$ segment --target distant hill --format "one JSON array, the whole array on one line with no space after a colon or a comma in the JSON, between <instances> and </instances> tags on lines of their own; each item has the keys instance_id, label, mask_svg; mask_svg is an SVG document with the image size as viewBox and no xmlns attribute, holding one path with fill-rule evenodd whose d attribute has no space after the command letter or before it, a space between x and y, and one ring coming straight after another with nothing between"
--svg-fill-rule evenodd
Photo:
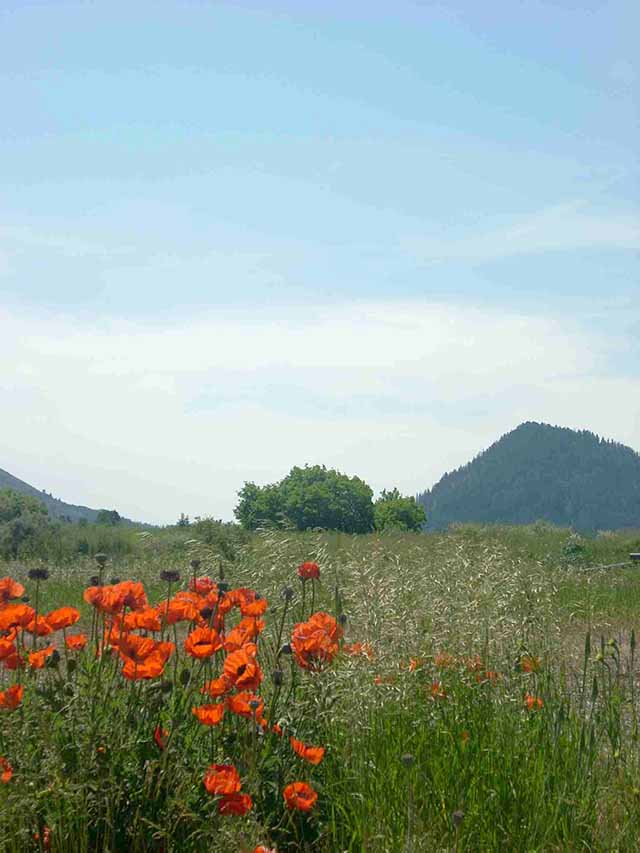
<instances>
[{"instance_id":1,"label":"distant hill","mask_svg":"<svg viewBox=\"0 0 640 853\"><path fill-rule=\"evenodd\" d=\"M427 529L442 529L455 522L524 524L542 520L584 531L640 527L640 455L627 446L601 438L588 431L579 431L527 421L504 436L466 465L444 476L432 489L418 496L427 514Z\"/></svg>"},{"instance_id":2,"label":"distant hill","mask_svg":"<svg viewBox=\"0 0 640 853\"><path fill-rule=\"evenodd\" d=\"M49 494L43 490L38 489L19 479L0 468L0 490L9 489L38 498L46 507L51 517L70 520L75 522L85 517L89 522L95 522L99 510L89 508L84 506L69 504ZM126 523L130 521L127 519L121 520Z\"/></svg>"}]
</instances>

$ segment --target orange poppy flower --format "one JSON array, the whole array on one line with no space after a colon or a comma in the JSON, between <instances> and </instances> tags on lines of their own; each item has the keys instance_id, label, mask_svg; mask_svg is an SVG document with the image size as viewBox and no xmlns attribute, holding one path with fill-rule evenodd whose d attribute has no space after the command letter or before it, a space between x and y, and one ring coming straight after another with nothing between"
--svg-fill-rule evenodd
<instances>
[{"instance_id":1,"label":"orange poppy flower","mask_svg":"<svg viewBox=\"0 0 640 853\"><path fill-rule=\"evenodd\" d=\"M54 646L51 645L43 649L29 653L28 658L29 664L32 669L40 669L44 668L46 662L46 658L50 656L54 651Z\"/></svg>"},{"instance_id":2,"label":"orange poppy flower","mask_svg":"<svg viewBox=\"0 0 640 853\"><path fill-rule=\"evenodd\" d=\"M307 622L295 624L292 635L291 644L297 662L302 668L316 670L321 669L325 664L330 663L339 650L338 641L342 636L343 632L333 617L323 612L319 612L312 615Z\"/></svg>"},{"instance_id":3,"label":"orange poppy flower","mask_svg":"<svg viewBox=\"0 0 640 853\"><path fill-rule=\"evenodd\" d=\"M309 812L313 807L317 801L318 795L310 785L304 782L295 782L288 785L284 788L283 795L287 809L296 809L305 812Z\"/></svg>"},{"instance_id":4,"label":"orange poppy flower","mask_svg":"<svg viewBox=\"0 0 640 853\"><path fill-rule=\"evenodd\" d=\"M124 632L120 634L117 642L119 655L123 659L130 659L136 662L142 662L155 651L158 645L155 639L148 637L143 637L133 633Z\"/></svg>"},{"instance_id":5,"label":"orange poppy flower","mask_svg":"<svg viewBox=\"0 0 640 853\"><path fill-rule=\"evenodd\" d=\"M87 641L87 637L83 632L78 634L73 634L67 635L65 642L68 649L72 651L82 651L86 647Z\"/></svg>"},{"instance_id":6,"label":"orange poppy flower","mask_svg":"<svg viewBox=\"0 0 640 853\"><path fill-rule=\"evenodd\" d=\"M4 708L10 710L14 710L21 704L23 696L24 689L22 685L13 685L6 690L7 691L0 692L0 708Z\"/></svg>"},{"instance_id":7,"label":"orange poppy flower","mask_svg":"<svg viewBox=\"0 0 640 853\"><path fill-rule=\"evenodd\" d=\"M124 662L122 670L123 676L129 680L151 679L162 675L166 664L174 649L174 644L169 642L155 643L155 648L143 660L139 660L128 657L123 657Z\"/></svg>"},{"instance_id":8,"label":"orange poppy flower","mask_svg":"<svg viewBox=\"0 0 640 853\"><path fill-rule=\"evenodd\" d=\"M218 813L221 815L229 815L242 816L252 809L253 803L249 794L243 793L235 793L222 796L218 804Z\"/></svg>"},{"instance_id":9,"label":"orange poppy flower","mask_svg":"<svg viewBox=\"0 0 640 853\"><path fill-rule=\"evenodd\" d=\"M72 607L66 606L48 613L45 617L46 621L51 627L53 631L64 629L69 627L79 621L80 617L80 612Z\"/></svg>"},{"instance_id":10,"label":"orange poppy flower","mask_svg":"<svg viewBox=\"0 0 640 853\"><path fill-rule=\"evenodd\" d=\"M6 605L0 609L0 632L6 632L16 627L23 627L31 622L35 616L35 610L29 606L23 603L15 603Z\"/></svg>"},{"instance_id":11,"label":"orange poppy flower","mask_svg":"<svg viewBox=\"0 0 640 853\"><path fill-rule=\"evenodd\" d=\"M540 657L525 655L520 660L520 667L521 671L526 673L530 673L539 672L541 665L541 661Z\"/></svg>"},{"instance_id":12,"label":"orange poppy flower","mask_svg":"<svg viewBox=\"0 0 640 853\"><path fill-rule=\"evenodd\" d=\"M83 593L83 597L86 603L98 609L100 609L104 588L99 586L92 586L85 588Z\"/></svg>"},{"instance_id":13,"label":"orange poppy flower","mask_svg":"<svg viewBox=\"0 0 640 853\"><path fill-rule=\"evenodd\" d=\"M3 665L6 670L13 671L25 667L25 662L22 656L16 651L4 658Z\"/></svg>"},{"instance_id":14,"label":"orange poppy flower","mask_svg":"<svg viewBox=\"0 0 640 853\"><path fill-rule=\"evenodd\" d=\"M231 689L233 685L228 682L226 678L224 676L207 681L200 692L213 697L218 697L223 695Z\"/></svg>"},{"instance_id":15,"label":"orange poppy flower","mask_svg":"<svg viewBox=\"0 0 640 853\"><path fill-rule=\"evenodd\" d=\"M236 686L237 688L253 692L256 690L263 679L263 674L254 656L247 652L247 646L228 655L224 661L223 670L224 675L228 681Z\"/></svg>"},{"instance_id":16,"label":"orange poppy flower","mask_svg":"<svg viewBox=\"0 0 640 853\"><path fill-rule=\"evenodd\" d=\"M240 692L235 695L227 697L227 706L231 712L244 717L251 718L255 717L258 718L262 716L264 709L264 703L261 698L248 692ZM255 709L250 707L252 702L259 702Z\"/></svg>"},{"instance_id":17,"label":"orange poppy flower","mask_svg":"<svg viewBox=\"0 0 640 853\"><path fill-rule=\"evenodd\" d=\"M373 648L370 643L355 642L350 644L343 644L342 648L343 652L351 656L356 657L360 656L365 657L369 660L372 660L374 656Z\"/></svg>"},{"instance_id":18,"label":"orange poppy flower","mask_svg":"<svg viewBox=\"0 0 640 853\"><path fill-rule=\"evenodd\" d=\"M268 604L267 599L262 598L247 602L242 602L240 606L240 612L245 617L259 617L265 614Z\"/></svg>"},{"instance_id":19,"label":"orange poppy flower","mask_svg":"<svg viewBox=\"0 0 640 853\"><path fill-rule=\"evenodd\" d=\"M528 710L542 710L544 703L542 699L533 695L527 692L525 695L525 700L524 700Z\"/></svg>"},{"instance_id":20,"label":"orange poppy flower","mask_svg":"<svg viewBox=\"0 0 640 853\"><path fill-rule=\"evenodd\" d=\"M239 792L241 788L241 781L238 773L235 767L231 765L226 765L212 764L206 771L203 781L205 787L208 793L212 795L226 795L235 794Z\"/></svg>"},{"instance_id":21,"label":"orange poppy flower","mask_svg":"<svg viewBox=\"0 0 640 853\"><path fill-rule=\"evenodd\" d=\"M440 681L436 680L432 682L431 689L431 697L433 700L444 699L447 695L445 690L443 686Z\"/></svg>"},{"instance_id":22,"label":"orange poppy flower","mask_svg":"<svg viewBox=\"0 0 640 853\"><path fill-rule=\"evenodd\" d=\"M279 736L282 736L284 731L282 727L279 723L275 723L272 727L272 732Z\"/></svg>"},{"instance_id":23,"label":"orange poppy flower","mask_svg":"<svg viewBox=\"0 0 640 853\"><path fill-rule=\"evenodd\" d=\"M157 608L161 621L165 624L172 625L182 621L197 621L200 617L200 612L199 608L191 599L175 597L168 602L164 600Z\"/></svg>"},{"instance_id":24,"label":"orange poppy flower","mask_svg":"<svg viewBox=\"0 0 640 853\"><path fill-rule=\"evenodd\" d=\"M290 743L296 754L313 765L318 765L323 759L325 752L325 747L316 747L307 745L293 737L290 737Z\"/></svg>"},{"instance_id":25,"label":"orange poppy flower","mask_svg":"<svg viewBox=\"0 0 640 853\"><path fill-rule=\"evenodd\" d=\"M274 848L267 848L267 847L263 845L259 845L254 848L254 849L253 853L277 853L276 849Z\"/></svg>"},{"instance_id":26,"label":"orange poppy flower","mask_svg":"<svg viewBox=\"0 0 640 853\"><path fill-rule=\"evenodd\" d=\"M156 608L151 607L147 607L141 610L133 611L126 613L123 622L125 629L130 630L143 630L155 632L161 630L161 622Z\"/></svg>"},{"instance_id":27,"label":"orange poppy flower","mask_svg":"<svg viewBox=\"0 0 640 853\"><path fill-rule=\"evenodd\" d=\"M2 771L0 778L0 783L6 784L10 781L13 775L13 769L11 765L7 759L1 756L0 757L0 771Z\"/></svg>"},{"instance_id":28,"label":"orange poppy flower","mask_svg":"<svg viewBox=\"0 0 640 853\"><path fill-rule=\"evenodd\" d=\"M8 639L4 638L0 638L0 661L13 655L16 654L16 647L14 642Z\"/></svg>"},{"instance_id":29,"label":"orange poppy flower","mask_svg":"<svg viewBox=\"0 0 640 853\"><path fill-rule=\"evenodd\" d=\"M24 626L24 630L37 636L47 636L54 631L44 615L38 615L37 621L34 614L34 618L29 623Z\"/></svg>"},{"instance_id":30,"label":"orange poppy flower","mask_svg":"<svg viewBox=\"0 0 640 853\"><path fill-rule=\"evenodd\" d=\"M8 602L11 599L21 598L25 592L24 586L12 578L8 576L0 579L0 604Z\"/></svg>"},{"instance_id":31,"label":"orange poppy flower","mask_svg":"<svg viewBox=\"0 0 640 853\"><path fill-rule=\"evenodd\" d=\"M154 740L160 751L164 751L166 748L166 742L169 735L169 731L159 725L157 725L154 731Z\"/></svg>"},{"instance_id":32,"label":"orange poppy flower","mask_svg":"<svg viewBox=\"0 0 640 853\"><path fill-rule=\"evenodd\" d=\"M193 630L187 637L184 642L184 646L187 653L191 656L197 659L204 659L210 657L222 647L222 641L218 633L215 629L206 627L200 627Z\"/></svg>"},{"instance_id":33,"label":"orange poppy flower","mask_svg":"<svg viewBox=\"0 0 640 853\"><path fill-rule=\"evenodd\" d=\"M218 725L222 721L225 710L225 706L223 702L193 707L192 712L202 724L210 726Z\"/></svg>"},{"instance_id":34,"label":"orange poppy flower","mask_svg":"<svg viewBox=\"0 0 640 853\"><path fill-rule=\"evenodd\" d=\"M225 651L230 652L236 651L240 649L248 643L251 642L254 637L253 629L246 624L239 624L230 631L226 636L223 643Z\"/></svg>"},{"instance_id":35,"label":"orange poppy flower","mask_svg":"<svg viewBox=\"0 0 640 853\"><path fill-rule=\"evenodd\" d=\"M319 579L320 575L320 569L317 563L313 562L304 562L297 567L297 573L300 578L304 580L313 579Z\"/></svg>"},{"instance_id":36,"label":"orange poppy flower","mask_svg":"<svg viewBox=\"0 0 640 853\"><path fill-rule=\"evenodd\" d=\"M217 584L210 577L202 576L203 577L192 578L189 582L189 591L205 596L212 592L217 592Z\"/></svg>"}]
</instances>

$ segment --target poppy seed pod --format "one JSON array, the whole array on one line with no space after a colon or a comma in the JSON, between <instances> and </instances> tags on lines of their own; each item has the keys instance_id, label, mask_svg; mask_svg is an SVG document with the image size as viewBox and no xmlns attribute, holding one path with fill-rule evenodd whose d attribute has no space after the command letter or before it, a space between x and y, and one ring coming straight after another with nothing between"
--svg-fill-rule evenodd
<instances>
[{"instance_id":1,"label":"poppy seed pod","mask_svg":"<svg viewBox=\"0 0 640 853\"><path fill-rule=\"evenodd\" d=\"M287 643L280 648L279 655L291 655L292 653L292 649L291 644Z\"/></svg>"},{"instance_id":2,"label":"poppy seed pod","mask_svg":"<svg viewBox=\"0 0 640 853\"><path fill-rule=\"evenodd\" d=\"M121 579L118 577L112 577L109 582L111 585L115 585L120 583Z\"/></svg>"},{"instance_id":3,"label":"poppy seed pod","mask_svg":"<svg viewBox=\"0 0 640 853\"><path fill-rule=\"evenodd\" d=\"M28 595L24 595L20 599L22 603L28 603L30 600L30 596Z\"/></svg>"},{"instance_id":4,"label":"poppy seed pod","mask_svg":"<svg viewBox=\"0 0 640 853\"><path fill-rule=\"evenodd\" d=\"M107 560L107 555L103 553L98 553L96 554L95 554L94 558L97 563L101 568L106 564Z\"/></svg>"},{"instance_id":5,"label":"poppy seed pod","mask_svg":"<svg viewBox=\"0 0 640 853\"><path fill-rule=\"evenodd\" d=\"M293 598L294 592L293 587L287 586L282 590L281 595L285 601L289 601Z\"/></svg>"},{"instance_id":6,"label":"poppy seed pod","mask_svg":"<svg viewBox=\"0 0 640 853\"><path fill-rule=\"evenodd\" d=\"M273 682L276 687L280 687L283 683L283 674L282 670L274 670L272 674L272 678Z\"/></svg>"},{"instance_id":7,"label":"poppy seed pod","mask_svg":"<svg viewBox=\"0 0 640 853\"><path fill-rule=\"evenodd\" d=\"M100 586L101 582L99 576L90 576L89 582L89 586Z\"/></svg>"},{"instance_id":8,"label":"poppy seed pod","mask_svg":"<svg viewBox=\"0 0 640 853\"><path fill-rule=\"evenodd\" d=\"M404 766L408 768L414 764L415 760L414 755L406 753L401 756L401 761Z\"/></svg>"},{"instance_id":9,"label":"poppy seed pod","mask_svg":"<svg viewBox=\"0 0 640 853\"><path fill-rule=\"evenodd\" d=\"M49 575L49 571L44 568L37 568L29 570L28 575L31 580L44 580L48 579Z\"/></svg>"},{"instance_id":10,"label":"poppy seed pod","mask_svg":"<svg viewBox=\"0 0 640 853\"><path fill-rule=\"evenodd\" d=\"M460 810L457 810L452 813L452 823L457 830L461 824L463 820L465 815L464 811Z\"/></svg>"},{"instance_id":11,"label":"poppy seed pod","mask_svg":"<svg viewBox=\"0 0 640 853\"><path fill-rule=\"evenodd\" d=\"M180 581L180 573L175 570L163 570L160 574L160 578L164 581L170 583L174 583Z\"/></svg>"},{"instance_id":12,"label":"poppy seed pod","mask_svg":"<svg viewBox=\"0 0 640 853\"><path fill-rule=\"evenodd\" d=\"M248 702L250 709L255 712L260 706L261 704L260 700L256 699L253 699Z\"/></svg>"},{"instance_id":13,"label":"poppy seed pod","mask_svg":"<svg viewBox=\"0 0 640 853\"><path fill-rule=\"evenodd\" d=\"M190 561L190 567L195 571L199 568L201 564L201 560L197 558L195 558Z\"/></svg>"},{"instance_id":14,"label":"poppy seed pod","mask_svg":"<svg viewBox=\"0 0 640 853\"><path fill-rule=\"evenodd\" d=\"M340 625L344 627L348 620L347 614L341 613L338 618L338 621Z\"/></svg>"}]
</instances>

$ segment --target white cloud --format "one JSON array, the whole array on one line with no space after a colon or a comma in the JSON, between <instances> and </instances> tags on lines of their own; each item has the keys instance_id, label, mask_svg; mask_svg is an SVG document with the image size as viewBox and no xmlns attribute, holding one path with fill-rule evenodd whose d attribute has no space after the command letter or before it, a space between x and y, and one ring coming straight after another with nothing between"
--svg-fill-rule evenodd
<instances>
[{"instance_id":1,"label":"white cloud","mask_svg":"<svg viewBox=\"0 0 640 853\"><path fill-rule=\"evenodd\" d=\"M80 324L72 318L0 312L0 404L3 414L1 467L74 503L115 507L130 517L167 522L183 512L231 517L236 492L246 478L266 483L282 477L293 464L322 462L362 476L376 489L393 484L410 493L426 488L445 471L463 462L522 420L533 419L589 428L640 447L639 378L607 376L607 358L614 344L605 337L568 323L499 310L413 302L409 303L361 303L288 309L256 309L251 315L231 310L179 324L144 325L127 322Z\"/></svg>"},{"instance_id":2,"label":"white cloud","mask_svg":"<svg viewBox=\"0 0 640 853\"><path fill-rule=\"evenodd\" d=\"M480 262L520 255L535 254L545 252L590 249L640 250L640 221L637 217L617 214L606 216L589 212L583 202L576 201L547 208L521 220L497 229L487 230L481 229L462 237L451 238L427 236L410 240L405 244L408 251L421 260L435 262L453 260L476 261Z\"/></svg>"}]
</instances>

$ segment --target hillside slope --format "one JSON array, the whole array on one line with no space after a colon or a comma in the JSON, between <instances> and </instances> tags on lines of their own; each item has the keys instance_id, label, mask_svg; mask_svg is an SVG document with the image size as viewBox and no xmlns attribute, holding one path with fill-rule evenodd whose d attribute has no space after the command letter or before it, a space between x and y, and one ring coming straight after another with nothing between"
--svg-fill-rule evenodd
<instances>
[{"instance_id":1,"label":"hillside slope","mask_svg":"<svg viewBox=\"0 0 640 853\"><path fill-rule=\"evenodd\" d=\"M65 518L75 521L85 517L89 522L95 522L99 510L83 506L69 504L43 491L39 490L0 468L0 490L9 489L38 498L46 506L50 516L57 518Z\"/></svg>"},{"instance_id":2,"label":"hillside slope","mask_svg":"<svg viewBox=\"0 0 640 853\"><path fill-rule=\"evenodd\" d=\"M418 496L426 511L428 529L442 529L455 522L523 524L543 520L585 531L640 526L640 455L630 448L601 438L588 431L578 431L527 421L504 436L466 465L444 476L432 489Z\"/></svg>"}]
</instances>

